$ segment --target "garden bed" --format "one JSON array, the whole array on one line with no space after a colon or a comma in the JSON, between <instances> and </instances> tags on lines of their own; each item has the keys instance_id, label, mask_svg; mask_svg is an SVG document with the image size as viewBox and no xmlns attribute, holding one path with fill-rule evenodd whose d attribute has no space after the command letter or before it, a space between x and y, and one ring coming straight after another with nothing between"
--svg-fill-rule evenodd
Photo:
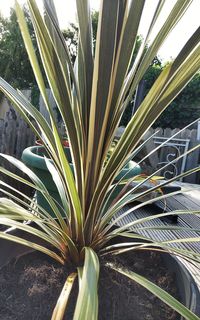
<instances>
[{"instance_id":1,"label":"garden bed","mask_svg":"<svg viewBox=\"0 0 200 320\"><path fill-rule=\"evenodd\" d=\"M25 320L29 319L40 320L49 320L58 297L67 276L74 269L68 264L64 267L42 254L35 252L22 257L18 259L14 259L8 264L2 268L0 275L0 319L5 320ZM150 320L176 320L180 319L179 315L146 290L131 280L111 270L110 268L101 266L101 272L99 284L99 319L103 319ZM114 262L132 270L146 277L157 284L177 298L179 295L176 285L176 279L175 274L167 269L164 261L160 255L155 253L143 253L142 252L125 254L117 257ZM77 282L73 289L73 293L70 300L70 305L64 319L72 319L73 309L78 287ZM107 258L107 260L113 262L113 258Z\"/></svg>"}]
</instances>

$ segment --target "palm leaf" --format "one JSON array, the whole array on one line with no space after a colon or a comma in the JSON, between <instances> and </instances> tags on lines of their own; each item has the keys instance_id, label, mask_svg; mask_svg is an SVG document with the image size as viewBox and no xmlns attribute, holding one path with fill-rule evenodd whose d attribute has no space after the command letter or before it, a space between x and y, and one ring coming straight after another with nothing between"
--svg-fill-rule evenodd
<instances>
[{"instance_id":1,"label":"palm leaf","mask_svg":"<svg viewBox=\"0 0 200 320\"><path fill-rule=\"evenodd\" d=\"M82 320L86 319L97 320L98 310L97 286L99 274L99 263L98 258L95 252L90 248L85 247L85 259L83 268L80 268L79 273L79 285L80 287L73 319L76 320Z\"/></svg>"},{"instance_id":2,"label":"palm leaf","mask_svg":"<svg viewBox=\"0 0 200 320\"><path fill-rule=\"evenodd\" d=\"M51 250L50 250L44 246L42 246L36 243L32 242L28 240L26 240L20 237L18 237L14 235L2 232L0 232L0 238L8 240L22 245L26 246L30 248L41 252L46 254L62 264L64 264L64 259L62 258L57 254Z\"/></svg>"},{"instance_id":3,"label":"palm leaf","mask_svg":"<svg viewBox=\"0 0 200 320\"><path fill-rule=\"evenodd\" d=\"M48 190L47 189L43 183L34 172L25 165L25 164L11 156L3 154L0 154L0 156L4 158L9 161L9 162L15 166L20 170L29 176L29 177L36 185L41 190L43 195L47 201L58 219L59 223L63 228L64 231L66 228L65 223L59 210L57 206L52 198L49 194Z\"/></svg>"},{"instance_id":4,"label":"palm leaf","mask_svg":"<svg viewBox=\"0 0 200 320\"><path fill-rule=\"evenodd\" d=\"M65 310L67 305L70 293L71 293L72 287L76 278L77 274L78 273L71 273L67 278L67 279L61 292L55 307L53 312L51 320L62 320L64 315Z\"/></svg>"},{"instance_id":5,"label":"palm leaf","mask_svg":"<svg viewBox=\"0 0 200 320\"><path fill-rule=\"evenodd\" d=\"M78 79L81 98L81 104L82 108L81 111L84 123L85 136L87 140L88 134L88 127L90 112L90 105L92 88L93 66L93 48L92 37L91 18L90 9L88 0L84 1L78 0L76 2L77 6L77 10L79 25L79 44L80 42L78 53L78 61L83 61L83 63L79 64L79 74Z\"/></svg>"}]
</instances>

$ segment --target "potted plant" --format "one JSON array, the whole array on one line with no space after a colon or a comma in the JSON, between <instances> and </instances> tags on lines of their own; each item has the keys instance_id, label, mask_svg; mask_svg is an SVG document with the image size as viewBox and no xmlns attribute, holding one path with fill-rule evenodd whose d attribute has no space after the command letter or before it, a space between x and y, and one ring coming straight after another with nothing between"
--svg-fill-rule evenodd
<instances>
[{"instance_id":1,"label":"potted plant","mask_svg":"<svg viewBox=\"0 0 200 320\"><path fill-rule=\"evenodd\" d=\"M159 1L145 40L132 65L132 54L145 1L101 1L95 55L93 51L89 1L76 0L79 25L79 47L77 60L73 68L67 46L60 30L52 1L44 1L45 14L43 18L34 0L28 2L37 42L46 76L66 128L69 140L73 166L73 174L62 143L54 116L46 94L45 83L31 41L22 9L16 0L16 12L29 58L33 68L39 88L50 117L50 125L33 105L19 92L14 89L4 80L0 78L0 89L9 99L42 141L47 154L51 161L46 156L45 160L62 202L62 206L50 195L45 185L34 172L21 162L8 155L0 155L25 173L31 180L25 179L2 168L4 173L34 188L42 194L55 214L56 219L38 204L33 205L32 199L25 196L23 201L11 192L12 187L5 184L6 188L2 190L10 199L0 198L1 224L18 228L19 233L0 232L0 237L40 251L64 266L69 265L69 272L53 312L52 319L62 319L76 278L78 277L78 287L77 300L74 304L74 319L98 319L98 282L100 265L106 264L109 268L141 285L170 306L186 319L200 319L194 313L162 289L133 270L119 267L119 262L112 258L106 260L107 254L118 255L127 250L134 259L138 250L160 251L176 254L190 261L200 261L198 253L170 246L167 242L157 242L137 233L137 225L146 219L140 219L120 228L112 228L118 218L114 215L129 203L140 199L156 190L157 186L139 193L138 188L150 178L146 178L130 190L129 187L107 206L108 198L114 191L118 184L115 179L121 170L127 163L142 147L139 143L143 135L168 105L186 85L199 69L200 63L199 29L194 33L173 62L166 66L132 118L105 165L106 157L122 115L138 84L163 42L184 13L190 2L189 0L177 0L151 44L146 48L147 41L162 9L163 1ZM148 217L152 220L167 214L163 214ZM196 167L183 175L200 170ZM186 239L176 239L173 243L186 241ZM24 220L30 220L32 224L23 224ZM135 226L135 232L128 229ZM57 266L50 269L56 272ZM163 181L161 187L168 183ZM30 119L36 120L35 125ZM127 208L123 215L128 214ZM33 264L35 259L30 258ZM126 187L130 186L129 180Z\"/></svg>"}]
</instances>

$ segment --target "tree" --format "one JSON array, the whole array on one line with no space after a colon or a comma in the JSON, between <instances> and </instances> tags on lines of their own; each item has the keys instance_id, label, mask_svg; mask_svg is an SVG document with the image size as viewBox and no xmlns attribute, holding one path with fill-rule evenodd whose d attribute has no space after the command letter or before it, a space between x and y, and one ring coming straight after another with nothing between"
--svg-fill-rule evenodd
<instances>
[{"instance_id":1,"label":"tree","mask_svg":"<svg viewBox=\"0 0 200 320\"><path fill-rule=\"evenodd\" d=\"M5 18L2 16L0 16L0 53L1 57L0 72L1 76L3 77L11 84L16 88L23 89L33 87L36 83L32 70L25 48L21 34L19 28L15 11L11 8L11 13L9 18ZM33 43L35 44L35 36L29 14L26 8L24 6L24 12Z\"/></svg>"},{"instance_id":2,"label":"tree","mask_svg":"<svg viewBox=\"0 0 200 320\"><path fill-rule=\"evenodd\" d=\"M69 49L73 63L74 63L77 55L78 41L78 26L74 23L70 23L70 25L67 29L62 31L62 32L69 47ZM95 50L95 48L96 39L98 20L98 15L99 15L98 11L93 11L91 15L92 22L93 40L93 44Z\"/></svg>"},{"instance_id":3,"label":"tree","mask_svg":"<svg viewBox=\"0 0 200 320\"><path fill-rule=\"evenodd\" d=\"M15 11L11 8L10 15L7 19L0 14L0 53L1 57L0 72L1 76L13 86L20 89L35 88L36 83L30 63L27 54L22 37L20 31ZM63 31L63 34L69 47L73 62L75 60L77 51L78 39L78 28L76 24L70 23L70 27ZM27 23L34 47L36 51L37 57L40 61L38 49L36 45L36 40L34 31L29 13L25 5L23 8ZM93 42L95 46L95 43L97 30L98 16L98 12L94 11L92 14L93 36Z\"/></svg>"},{"instance_id":4,"label":"tree","mask_svg":"<svg viewBox=\"0 0 200 320\"><path fill-rule=\"evenodd\" d=\"M63 34L68 45L70 54L71 54L71 58L74 64L76 57L77 53L78 37L78 28L75 23L70 23L70 25L67 29L63 31Z\"/></svg>"},{"instance_id":5,"label":"tree","mask_svg":"<svg viewBox=\"0 0 200 320\"><path fill-rule=\"evenodd\" d=\"M155 123L154 127L160 127L164 128L168 127L173 128L182 128L195 120L200 117L200 73L197 73L191 81L163 113Z\"/></svg>"},{"instance_id":6,"label":"tree","mask_svg":"<svg viewBox=\"0 0 200 320\"><path fill-rule=\"evenodd\" d=\"M162 64L159 58L156 56L153 60L151 64L147 70L143 78L144 81L145 79L145 84L144 88L143 97L145 97L149 91L155 81L160 74L162 72L163 68ZM131 104L130 102L126 109L126 110L123 115L120 125L125 127L130 120L132 116L133 108L133 106L135 102L135 96L134 94ZM135 51L133 55L133 61L134 59L135 54L136 55L143 40L141 36L139 36L137 41Z\"/></svg>"},{"instance_id":7,"label":"tree","mask_svg":"<svg viewBox=\"0 0 200 320\"><path fill-rule=\"evenodd\" d=\"M11 8L10 15L7 19L0 14L0 54L1 58L0 69L0 75L6 79L14 88L23 89L31 88L31 100L33 104L37 107L39 104L39 92L33 72L28 57L18 24L16 15L15 11ZM26 7L24 5L23 9L25 16L27 24L31 37L36 53L41 69L42 71L42 64L39 55L39 51L36 45L36 40L34 30L32 25L30 16ZM0 100L4 96L0 93Z\"/></svg>"},{"instance_id":8,"label":"tree","mask_svg":"<svg viewBox=\"0 0 200 320\"><path fill-rule=\"evenodd\" d=\"M153 125L154 128L159 127L165 128L168 127L173 129L176 128L182 128L194 121L200 117L200 73L197 73L195 76L179 95L173 100L167 108ZM147 95L153 84L158 77L162 71L164 66L156 56L151 65L150 65L143 78L145 80L145 84L144 97ZM132 115L132 111L134 100L133 96L133 102L127 108L122 118L121 125L126 126Z\"/></svg>"}]
</instances>

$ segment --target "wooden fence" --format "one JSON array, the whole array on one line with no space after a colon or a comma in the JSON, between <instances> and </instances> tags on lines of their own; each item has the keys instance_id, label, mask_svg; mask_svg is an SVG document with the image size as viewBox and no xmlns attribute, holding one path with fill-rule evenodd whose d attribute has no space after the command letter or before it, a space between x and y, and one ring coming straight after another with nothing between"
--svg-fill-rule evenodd
<instances>
[{"instance_id":1,"label":"wooden fence","mask_svg":"<svg viewBox=\"0 0 200 320\"><path fill-rule=\"evenodd\" d=\"M31 129L26 123L12 107L5 112L4 119L0 119L0 152L2 153L11 155L19 159L21 158L22 153L25 148L29 146L34 145L35 141L35 136ZM9 185L18 190L24 192L28 196L33 196L33 190L29 187L28 187L21 183L3 174L0 174L0 179ZM12 165L1 157L0 160L0 165L10 171L21 176L23 176L22 172L16 169L16 167ZM0 195L4 196L1 190Z\"/></svg>"},{"instance_id":2,"label":"wooden fence","mask_svg":"<svg viewBox=\"0 0 200 320\"><path fill-rule=\"evenodd\" d=\"M0 122L0 152L3 153L12 155L18 158L19 160L21 157L22 151L27 147L33 145L35 141L35 136L31 129L30 128L22 118L11 108L6 114L5 119L1 119Z\"/></svg>"},{"instance_id":3,"label":"wooden fence","mask_svg":"<svg viewBox=\"0 0 200 320\"><path fill-rule=\"evenodd\" d=\"M34 144L36 138L34 134L30 128L23 119L14 109L8 100L4 98L1 103L0 109L4 110L2 111L0 119L0 152L12 155L19 159L21 158L22 153L25 148ZM49 122L48 114L45 108L44 103L41 96L39 102L39 110ZM51 92L47 89L48 98L54 109L57 109ZM31 96L31 90L22 90L23 93L29 100Z\"/></svg>"}]
</instances>

